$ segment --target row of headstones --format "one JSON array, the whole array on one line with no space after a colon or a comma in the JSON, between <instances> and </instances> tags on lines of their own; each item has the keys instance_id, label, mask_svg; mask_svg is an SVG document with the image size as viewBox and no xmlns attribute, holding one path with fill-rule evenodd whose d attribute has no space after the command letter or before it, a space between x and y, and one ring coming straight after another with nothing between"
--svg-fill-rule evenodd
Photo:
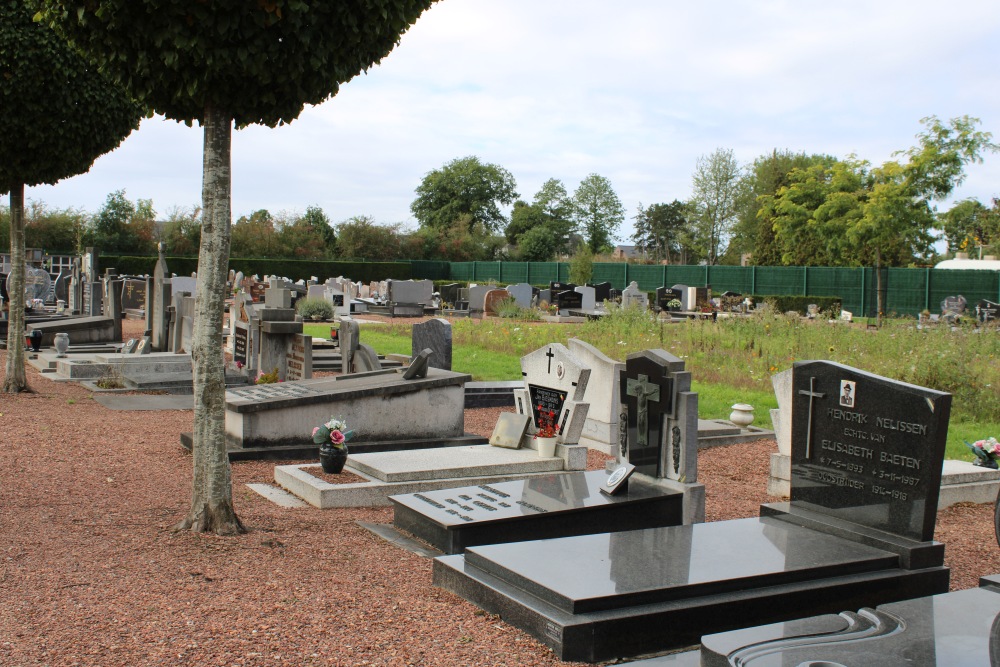
<instances>
[{"instance_id":1,"label":"row of headstones","mask_svg":"<svg viewBox=\"0 0 1000 667\"><path fill-rule=\"evenodd\" d=\"M303 334L303 327L292 307L292 291L279 279L274 278L264 292L262 303L254 301L251 295L241 289L236 292L229 314L229 337L227 341L227 351L232 355L232 368L250 380L254 380L261 373L277 372L277 379L282 381L312 378L312 338Z\"/></svg>"}]
</instances>

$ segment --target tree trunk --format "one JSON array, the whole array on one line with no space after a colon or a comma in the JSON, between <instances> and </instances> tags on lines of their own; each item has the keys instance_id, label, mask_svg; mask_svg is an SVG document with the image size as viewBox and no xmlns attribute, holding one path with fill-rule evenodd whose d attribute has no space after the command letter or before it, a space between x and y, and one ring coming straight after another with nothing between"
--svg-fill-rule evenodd
<instances>
[{"instance_id":1,"label":"tree trunk","mask_svg":"<svg viewBox=\"0 0 1000 667\"><path fill-rule=\"evenodd\" d=\"M10 252L12 265L8 293L9 298L7 348L5 376L0 392L5 393L18 393L30 390L27 384L25 366L25 340L24 336L25 318L25 245L24 222L24 183L11 184L10 193Z\"/></svg>"},{"instance_id":2,"label":"tree trunk","mask_svg":"<svg viewBox=\"0 0 1000 667\"><path fill-rule=\"evenodd\" d=\"M195 315L192 344L194 419L192 456L193 460L193 487L190 513L176 528L224 535L236 534L246 531L233 510L231 472L225 440L225 376L222 335L225 292L230 246L231 214L231 158L232 114L209 106L202 122L204 130L203 177L203 217L197 276Z\"/></svg>"}]
</instances>

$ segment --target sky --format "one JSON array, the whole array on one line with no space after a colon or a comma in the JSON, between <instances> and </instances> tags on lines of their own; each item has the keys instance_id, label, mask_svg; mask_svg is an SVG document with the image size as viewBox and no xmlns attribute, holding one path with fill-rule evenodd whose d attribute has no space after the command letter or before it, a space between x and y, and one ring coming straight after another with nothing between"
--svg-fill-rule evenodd
<instances>
[{"instance_id":1,"label":"sky","mask_svg":"<svg viewBox=\"0 0 1000 667\"><path fill-rule=\"evenodd\" d=\"M1000 141L1000 4L994 0L838 0L683 1L677 0L442 0L425 12L386 59L342 87L336 98L305 110L295 122L279 128L250 127L233 134L233 220L258 209L295 214L319 205L334 223L359 215L371 215L377 222L417 228L409 206L424 175L454 159L472 155L511 171L521 198L530 201L546 179L560 179L570 193L592 172L609 179L628 213L617 240L628 244L638 206L689 198L696 162L720 148L731 149L742 164L776 149L859 157L878 165L915 144L921 118L973 116ZM124 188L128 199L151 199L159 217L200 203L202 130L156 117L147 120L114 151L98 159L87 174L26 190L26 197L52 207L97 211L111 192ZM967 179L940 211L957 199L1000 197L1000 153L967 168Z\"/></svg>"}]
</instances>

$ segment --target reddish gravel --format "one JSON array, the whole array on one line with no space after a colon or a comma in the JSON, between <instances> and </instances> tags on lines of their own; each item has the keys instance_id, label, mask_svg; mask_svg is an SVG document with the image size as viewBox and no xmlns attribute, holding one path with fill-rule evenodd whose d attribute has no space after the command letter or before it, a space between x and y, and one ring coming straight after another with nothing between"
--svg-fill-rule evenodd
<instances>
[{"instance_id":1,"label":"reddish gravel","mask_svg":"<svg viewBox=\"0 0 1000 667\"><path fill-rule=\"evenodd\" d=\"M233 465L235 509L251 532L231 539L170 530L185 514L190 497L191 459L178 444L179 433L192 430L191 411L129 412L106 410L80 385L50 382L29 368L29 382L36 393L0 397L0 659L1 666L269 665L559 665L549 650L529 636L431 584L431 562L388 544L356 525L355 521L390 522L390 509L282 509L245 488L247 481L272 482L274 462L248 462ZM700 479L706 483L708 520L755 516L764 496L770 443L762 442L704 450L700 455ZM954 589L975 586L979 575L1000 572L1000 552L992 533L992 505L952 507L939 513L937 538L945 543ZM499 409L467 410L467 429L488 436ZM592 453L590 467L603 467L604 456Z\"/></svg>"}]
</instances>

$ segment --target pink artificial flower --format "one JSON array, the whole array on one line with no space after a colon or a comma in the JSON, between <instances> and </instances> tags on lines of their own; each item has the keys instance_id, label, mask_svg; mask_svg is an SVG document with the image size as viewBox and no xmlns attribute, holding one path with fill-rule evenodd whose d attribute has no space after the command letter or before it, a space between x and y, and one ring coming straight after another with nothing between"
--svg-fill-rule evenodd
<instances>
[{"instance_id":1,"label":"pink artificial flower","mask_svg":"<svg viewBox=\"0 0 1000 667\"><path fill-rule=\"evenodd\" d=\"M342 444L345 440L345 436L342 432L338 430L332 431L330 436L331 440L334 445L338 445Z\"/></svg>"},{"instance_id":2,"label":"pink artificial flower","mask_svg":"<svg viewBox=\"0 0 1000 667\"><path fill-rule=\"evenodd\" d=\"M313 432L312 430L312 434L314 437L316 433L319 429L319 427L314 427Z\"/></svg>"}]
</instances>

